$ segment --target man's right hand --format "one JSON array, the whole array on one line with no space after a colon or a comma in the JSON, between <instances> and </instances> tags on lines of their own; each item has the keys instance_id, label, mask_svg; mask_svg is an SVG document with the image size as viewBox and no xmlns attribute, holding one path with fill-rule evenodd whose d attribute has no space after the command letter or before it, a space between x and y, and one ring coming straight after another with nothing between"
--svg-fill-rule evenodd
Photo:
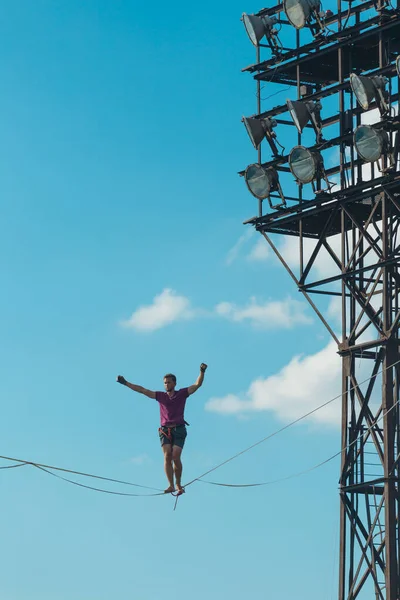
<instances>
[{"instance_id":1,"label":"man's right hand","mask_svg":"<svg viewBox=\"0 0 400 600\"><path fill-rule=\"evenodd\" d=\"M121 384L126 385L126 383L127 383L125 379L122 375L118 375L116 381Z\"/></svg>"}]
</instances>

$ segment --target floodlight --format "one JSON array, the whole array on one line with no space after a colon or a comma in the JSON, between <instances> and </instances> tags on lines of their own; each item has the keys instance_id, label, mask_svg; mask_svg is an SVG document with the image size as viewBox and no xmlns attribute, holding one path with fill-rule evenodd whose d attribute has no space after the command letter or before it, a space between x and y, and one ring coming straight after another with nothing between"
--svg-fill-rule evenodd
<instances>
[{"instance_id":1,"label":"floodlight","mask_svg":"<svg viewBox=\"0 0 400 600\"><path fill-rule=\"evenodd\" d=\"M278 36L278 31L274 26L279 22L276 16L271 17L267 16L259 16L252 14L251 15L243 13L242 18L246 31L250 40L254 46L259 46L260 40L265 36L270 46L273 51L279 51L282 46Z\"/></svg>"},{"instance_id":2,"label":"floodlight","mask_svg":"<svg viewBox=\"0 0 400 600\"><path fill-rule=\"evenodd\" d=\"M376 101L381 114L388 112L389 108L386 97L387 95L385 89L387 79L382 76L372 76L370 77L359 75L352 73L350 76L350 84L358 102L364 110L368 110L368 109L374 97Z\"/></svg>"},{"instance_id":3,"label":"floodlight","mask_svg":"<svg viewBox=\"0 0 400 600\"><path fill-rule=\"evenodd\" d=\"M290 23L297 29L303 28L311 17L313 13L318 13L320 6L320 0L284 0L283 5L284 11Z\"/></svg>"},{"instance_id":4,"label":"floodlight","mask_svg":"<svg viewBox=\"0 0 400 600\"><path fill-rule=\"evenodd\" d=\"M269 196L276 182L277 174L275 170L271 168L265 168L258 164L250 164L245 171L245 181L250 192L258 199L264 199Z\"/></svg>"},{"instance_id":5,"label":"floodlight","mask_svg":"<svg viewBox=\"0 0 400 600\"><path fill-rule=\"evenodd\" d=\"M258 163L252 164L247 167L244 175L246 184L251 194L260 200L268 198L271 208L276 208L286 205L285 200L280 185L277 171L271 167L264 167ZM273 206L270 200L270 196L273 191L278 191L282 201L280 204Z\"/></svg>"},{"instance_id":6,"label":"floodlight","mask_svg":"<svg viewBox=\"0 0 400 600\"><path fill-rule=\"evenodd\" d=\"M243 13L242 18L246 31L253 45L257 46L264 35L268 35L273 28L277 21L277 17L262 17L254 15Z\"/></svg>"},{"instance_id":7,"label":"floodlight","mask_svg":"<svg viewBox=\"0 0 400 600\"><path fill-rule=\"evenodd\" d=\"M361 158L367 162L376 162L382 155L388 151L389 147L389 136L384 130L380 129L379 130L369 125L361 125L354 131L354 145L358 154L359 154Z\"/></svg>"},{"instance_id":8,"label":"floodlight","mask_svg":"<svg viewBox=\"0 0 400 600\"><path fill-rule=\"evenodd\" d=\"M263 119L252 117L243 117L243 122L246 128L247 132L254 147L258 149L263 139L267 138L274 156L278 154L278 150L274 141L276 135L272 130L277 124L276 120L268 118Z\"/></svg>"},{"instance_id":9,"label":"floodlight","mask_svg":"<svg viewBox=\"0 0 400 600\"><path fill-rule=\"evenodd\" d=\"M321 135L321 122L320 115L321 105L319 102L298 100L296 101L287 100L287 105L291 116L300 134L310 119L316 132L318 141L320 141Z\"/></svg>"},{"instance_id":10,"label":"floodlight","mask_svg":"<svg viewBox=\"0 0 400 600\"><path fill-rule=\"evenodd\" d=\"M321 154L316 151L312 151L303 146L296 146L291 151L289 155L289 166L292 173L298 182L305 184L313 181L323 170L323 160Z\"/></svg>"}]
</instances>

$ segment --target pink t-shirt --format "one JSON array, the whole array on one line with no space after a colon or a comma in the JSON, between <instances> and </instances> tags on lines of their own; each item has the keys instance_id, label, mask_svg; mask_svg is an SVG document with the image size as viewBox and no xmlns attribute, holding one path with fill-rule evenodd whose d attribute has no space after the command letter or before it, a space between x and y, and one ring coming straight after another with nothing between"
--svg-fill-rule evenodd
<instances>
[{"instance_id":1,"label":"pink t-shirt","mask_svg":"<svg viewBox=\"0 0 400 600\"><path fill-rule=\"evenodd\" d=\"M182 389L174 391L174 395L170 397L167 392L157 391L156 394L156 399L160 406L160 417L162 426L179 425L184 424L184 410L187 398L189 397L188 388L182 388Z\"/></svg>"}]
</instances>

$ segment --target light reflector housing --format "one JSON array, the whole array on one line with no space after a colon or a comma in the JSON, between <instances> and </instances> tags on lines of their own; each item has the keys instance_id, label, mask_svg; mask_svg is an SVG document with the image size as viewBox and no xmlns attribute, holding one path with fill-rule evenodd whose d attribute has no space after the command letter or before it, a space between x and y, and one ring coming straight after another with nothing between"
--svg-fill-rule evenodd
<instances>
[{"instance_id":1,"label":"light reflector housing","mask_svg":"<svg viewBox=\"0 0 400 600\"><path fill-rule=\"evenodd\" d=\"M321 108L321 104L313 101L307 101L299 100L295 101L287 100L286 102L291 116L296 127L300 134L302 132L305 126L312 117L314 126L317 126L320 120L319 117L319 112Z\"/></svg>"},{"instance_id":2,"label":"light reflector housing","mask_svg":"<svg viewBox=\"0 0 400 600\"><path fill-rule=\"evenodd\" d=\"M396 62L396 68L398 76L400 77L400 54L398 57L397 55Z\"/></svg>"},{"instance_id":3,"label":"light reflector housing","mask_svg":"<svg viewBox=\"0 0 400 600\"><path fill-rule=\"evenodd\" d=\"M320 0L284 0L283 5L284 11L289 21L296 29L300 29L304 27L309 19L313 11L319 10L320 6Z\"/></svg>"},{"instance_id":4,"label":"light reflector housing","mask_svg":"<svg viewBox=\"0 0 400 600\"><path fill-rule=\"evenodd\" d=\"M245 126L250 139L255 149L258 149L262 141L267 135L274 136L272 133L272 128L276 126L276 121L269 118L263 119L259 119L252 117L243 117L243 122Z\"/></svg>"},{"instance_id":5,"label":"light reflector housing","mask_svg":"<svg viewBox=\"0 0 400 600\"><path fill-rule=\"evenodd\" d=\"M383 113L389 109L385 97L385 93L386 79L381 76L374 76L370 77L359 75L352 73L350 76L350 84L353 91L359 104L364 110L368 110L371 103L374 98L376 99L380 112Z\"/></svg>"},{"instance_id":6,"label":"light reflector housing","mask_svg":"<svg viewBox=\"0 0 400 600\"><path fill-rule=\"evenodd\" d=\"M264 36L271 34L273 28L277 21L277 17L267 17L269 16L262 17L255 15L250 15L246 13L243 13L242 18L246 31L250 40L254 46L258 46L260 41Z\"/></svg>"},{"instance_id":7,"label":"light reflector housing","mask_svg":"<svg viewBox=\"0 0 400 600\"><path fill-rule=\"evenodd\" d=\"M389 147L389 138L387 133L382 130L378 130L371 126L367 125L361 125L354 131L354 145L357 152L361 158L367 162L376 162Z\"/></svg>"},{"instance_id":8,"label":"light reflector housing","mask_svg":"<svg viewBox=\"0 0 400 600\"><path fill-rule=\"evenodd\" d=\"M289 167L296 180L304 184L312 182L316 177L320 168L323 164L322 157L319 152L310 150L303 146L295 146L291 151L289 155Z\"/></svg>"},{"instance_id":9,"label":"light reflector housing","mask_svg":"<svg viewBox=\"0 0 400 600\"><path fill-rule=\"evenodd\" d=\"M271 167L266 168L256 163L250 165L247 167L244 175L247 187L252 195L261 200L269 197L271 192L275 190L277 187L279 179L276 170Z\"/></svg>"}]
</instances>

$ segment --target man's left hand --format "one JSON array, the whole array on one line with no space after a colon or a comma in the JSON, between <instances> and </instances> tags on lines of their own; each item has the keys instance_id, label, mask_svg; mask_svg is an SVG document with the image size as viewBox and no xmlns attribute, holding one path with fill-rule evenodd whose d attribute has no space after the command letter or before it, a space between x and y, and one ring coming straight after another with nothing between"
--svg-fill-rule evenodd
<instances>
[{"instance_id":1,"label":"man's left hand","mask_svg":"<svg viewBox=\"0 0 400 600\"><path fill-rule=\"evenodd\" d=\"M200 371L204 373L206 370L208 366L207 364L203 363L201 363L200 367Z\"/></svg>"}]
</instances>

